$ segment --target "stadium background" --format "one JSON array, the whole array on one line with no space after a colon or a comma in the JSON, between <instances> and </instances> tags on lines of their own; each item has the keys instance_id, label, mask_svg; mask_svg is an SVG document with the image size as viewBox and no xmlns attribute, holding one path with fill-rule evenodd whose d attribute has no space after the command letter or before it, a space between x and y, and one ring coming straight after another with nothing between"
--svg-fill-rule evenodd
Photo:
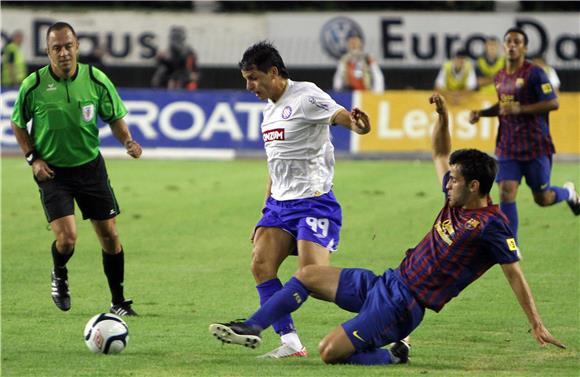
<instances>
[{"instance_id":1,"label":"stadium background","mask_svg":"<svg viewBox=\"0 0 580 377\"><path fill-rule=\"evenodd\" d=\"M130 111L127 119L136 138L146 147L145 156L156 160L107 159L109 173L124 214L117 218L126 253L126 289L141 316L128 319L131 339L127 350L119 357L99 357L87 351L81 336L86 320L108 307L108 292L101 272L99 246L89 222L78 220L79 238L69 273L74 309L62 314L50 300L50 234L38 200L38 190L9 130L9 119L17 88L2 88L0 130L2 187L1 208L1 376L135 377L230 376L327 377L350 376L515 377L575 376L580 370L580 224L564 205L541 209L527 192L520 194L522 264L544 320L551 332L568 346L568 350L538 347L530 336L526 320L498 267L494 268L438 315L429 314L414 335L412 363L388 369L322 365L315 346L330 329L352 315L313 299L294 315L311 356L304 360L256 363L255 356L277 346L278 338L268 330L262 349L254 352L235 347L222 347L207 334L208 323L250 314L258 304L249 265L251 247L247 238L259 215L267 172L259 130L261 102L245 91L236 65L245 47L256 40L268 38L278 44L295 80L312 80L328 91L336 62L324 51L319 37L326 22L341 17L357 23L365 34L367 49L380 58L388 89L383 95L344 92L332 94L343 105L361 104L373 117L374 133L355 140L343 128L332 128L339 157L355 157L338 163L334 189L342 203L345 218L340 251L333 256L333 265L369 268L377 272L397 265L405 251L431 226L442 199L428 156L431 110L426 102L438 68L445 57L446 36L457 49L471 37L490 34L499 36L519 19L537 42L545 31L549 63L555 65L563 82L560 109L550 116L559 159L553 169L553 182L579 181L579 2L278 2L34 2L2 1L2 45L12 30L25 31L25 52L31 70L46 63L42 28L56 19L70 21L81 35L84 52L95 37L119 54L131 43L132 55L106 59L105 70L119 87ZM157 50L164 49L170 27L177 24L187 27L189 43L198 51L202 74L201 90L191 92L148 89L154 62L138 56L147 50L138 39L151 33ZM495 121L488 118L475 128L466 124L467 109L495 101L477 94L452 110L454 146L478 146L492 152ZM426 52L433 33L439 51L431 58L419 61L410 54L415 34ZM126 155L102 124L102 139L106 155ZM390 53L405 53L405 58L384 58L384 20L390 21ZM283 264L280 277L285 282L295 269L294 261ZM474 55L481 47L476 37L471 44ZM294 21L308 18L309 22L294 26ZM216 160L250 156L258 159ZM496 186L491 197L499 198Z\"/></svg>"},{"instance_id":2,"label":"stadium background","mask_svg":"<svg viewBox=\"0 0 580 377\"><path fill-rule=\"evenodd\" d=\"M315 81L323 90L331 91L332 76L348 30L359 29L365 40L365 50L377 58L385 75L386 91L383 95L361 92L332 94L346 107L360 105L370 114L374 127L372 134L360 139L343 130L333 129L338 154L368 158L384 157L421 158L429 156L429 133L433 114L425 102L440 66L455 51L465 47L474 58L483 51L483 40L486 35L500 36L509 26L521 26L530 37L529 55L545 54L548 62L556 68L562 82L559 110L551 114L551 127L558 153L555 158L578 160L580 153L580 22L578 2L247 2L210 1L206 2L30 2L2 1L2 43L17 28L26 36L22 47L31 71L47 63L44 50L46 29L53 21L66 20L75 26L81 42L81 54L86 54L97 44L107 49L104 70L119 88L129 109L128 121L136 139L147 148L145 156L159 158L228 158L263 155L259 127L262 103L244 91L237 63L245 48L255 41L265 39L273 41L283 56L293 79ZM198 91L192 92L147 89L155 66L155 55L166 48L170 28L175 25L185 27L188 43L197 51L201 76ZM477 127L466 122L469 109L485 107L496 99L474 93L451 107L454 143L457 147L471 146L492 152L498 120L485 118ZM17 88L3 88L0 124L0 142L4 153L18 152L9 125L9 119ZM123 154L106 126L101 125L105 155Z\"/></svg>"}]
</instances>

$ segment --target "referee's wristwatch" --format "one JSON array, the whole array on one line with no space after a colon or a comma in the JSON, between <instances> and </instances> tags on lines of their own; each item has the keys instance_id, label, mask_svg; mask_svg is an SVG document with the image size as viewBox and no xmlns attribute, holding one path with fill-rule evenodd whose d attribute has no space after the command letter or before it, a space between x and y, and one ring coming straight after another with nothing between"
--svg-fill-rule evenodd
<instances>
[{"instance_id":1,"label":"referee's wristwatch","mask_svg":"<svg viewBox=\"0 0 580 377\"><path fill-rule=\"evenodd\" d=\"M33 163L33 162L37 160L39 158L37 152L34 150L32 150L25 154L25 158L27 162L31 167Z\"/></svg>"}]
</instances>

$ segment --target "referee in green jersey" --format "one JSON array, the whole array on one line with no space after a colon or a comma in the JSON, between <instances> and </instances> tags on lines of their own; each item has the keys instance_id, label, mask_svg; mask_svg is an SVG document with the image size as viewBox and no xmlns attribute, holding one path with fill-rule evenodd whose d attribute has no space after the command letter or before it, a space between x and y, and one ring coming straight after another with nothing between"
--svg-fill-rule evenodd
<instances>
[{"instance_id":1,"label":"referee in green jersey","mask_svg":"<svg viewBox=\"0 0 580 377\"><path fill-rule=\"evenodd\" d=\"M128 113L114 86L104 73L93 67L78 63L79 42L72 26L63 22L58 22L49 27L47 34L47 53L51 63L31 74L22 82L11 119L11 125L17 141L33 171L34 178L39 188L41 201L48 221L56 238L51 248L54 265L52 276L52 298L57 307L64 311L70 310L71 305L66 264L73 254L77 235L74 213L74 200L80 209L84 219L90 219L101 245L104 270L112 296L111 312L122 316L137 315L131 306L132 301L125 299L123 291L124 269L124 254L114 219L120 211L109 181L105 164L99 150L97 115L110 126L114 135L133 158L139 158L142 152L140 145L132 139L127 125L123 118ZM31 119L32 125L29 132L26 125Z\"/></svg>"}]
</instances>

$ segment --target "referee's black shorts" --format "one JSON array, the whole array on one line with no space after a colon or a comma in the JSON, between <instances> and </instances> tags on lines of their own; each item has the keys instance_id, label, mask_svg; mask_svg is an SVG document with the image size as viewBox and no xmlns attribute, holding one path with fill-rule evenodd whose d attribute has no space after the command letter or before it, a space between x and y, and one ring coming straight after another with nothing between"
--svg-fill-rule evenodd
<instances>
[{"instance_id":1,"label":"referee's black shorts","mask_svg":"<svg viewBox=\"0 0 580 377\"><path fill-rule=\"evenodd\" d=\"M35 179L39 187L40 197L47 219L49 223L58 218L74 214L74 200L82 212L83 219L104 220L112 218L119 214L120 210L112 188L110 184L105 164L103 157L99 154L95 160L76 167L68 168L49 166L55 173L54 179L42 182Z\"/></svg>"}]
</instances>

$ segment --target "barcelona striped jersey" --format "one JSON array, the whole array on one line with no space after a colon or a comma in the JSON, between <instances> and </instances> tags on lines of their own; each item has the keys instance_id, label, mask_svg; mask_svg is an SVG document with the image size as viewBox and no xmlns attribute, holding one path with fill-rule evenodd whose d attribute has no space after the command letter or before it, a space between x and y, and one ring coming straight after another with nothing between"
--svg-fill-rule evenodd
<instances>
[{"instance_id":1,"label":"barcelona striped jersey","mask_svg":"<svg viewBox=\"0 0 580 377\"><path fill-rule=\"evenodd\" d=\"M495 154L499 160L529 160L544 156L551 156L555 150L549 130L549 113L544 113L535 114L499 115L499 128L497 137ZM512 74L508 74L505 68L498 73L495 78L496 89L500 104L516 102L522 105L527 105L554 99L556 95L548 78L543 69L525 60L522 67Z\"/></svg>"},{"instance_id":2,"label":"barcelona striped jersey","mask_svg":"<svg viewBox=\"0 0 580 377\"><path fill-rule=\"evenodd\" d=\"M519 261L519 249L508 225L508 221L497 205L490 204L482 208L469 210L458 207L450 207L447 199L446 204L437 216L432 228L415 248L409 249L399 267L401 277L418 302L425 307L438 312L453 298L495 264L508 264ZM449 177L448 172L443 180L443 190L447 195L446 186Z\"/></svg>"}]
</instances>

